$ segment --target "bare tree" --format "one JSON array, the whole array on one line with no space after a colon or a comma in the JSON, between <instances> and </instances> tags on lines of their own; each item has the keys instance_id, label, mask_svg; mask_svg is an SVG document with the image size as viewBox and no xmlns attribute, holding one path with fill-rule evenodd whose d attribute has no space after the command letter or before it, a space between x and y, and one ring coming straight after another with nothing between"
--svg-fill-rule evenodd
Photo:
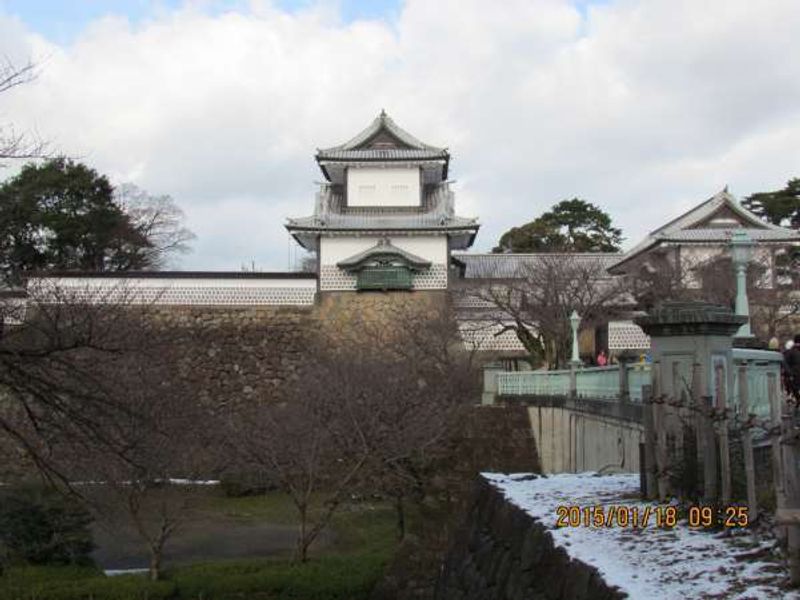
<instances>
[{"instance_id":1,"label":"bare tree","mask_svg":"<svg viewBox=\"0 0 800 600\"><path fill-rule=\"evenodd\" d=\"M23 159L40 158L46 154L46 144L34 136L18 132L11 124L0 126L0 159ZM21 66L15 64L6 58L0 61L0 94L32 81L36 76L35 64L29 62Z\"/></svg>"},{"instance_id":2,"label":"bare tree","mask_svg":"<svg viewBox=\"0 0 800 600\"><path fill-rule=\"evenodd\" d=\"M95 298L95 302L82 300L53 284L29 289L23 315L9 297L2 300L5 315L16 314L17 319L11 322L5 321L0 342L0 378L3 388L3 400L0 404L0 430L27 454L44 475L54 481L67 481L55 458L53 446L58 440L71 437L102 446L110 445L113 440L103 425L129 412L126 407L114 401L110 382L101 376L104 366L144 343L146 336L139 311L120 297L120 304L106 304Z\"/></svg>"},{"instance_id":3,"label":"bare tree","mask_svg":"<svg viewBox=\"0 0 800 600\"><path fill-rule=\"evenodd\" d=\"M169 195L152 195L132 184L123 184L114 189L115 200L123 211L131 220L133 228L148 244L137 247L131 257L132 268L139 268L138 265L144 265L152 269L164 268L175 254L188 252L190 243L196 236L183 225L184 214Z\"/></svg>"},{"instance_id":4,"label":"bare tree","mask_svg":"<svg viewBox=\"0 0 800 600\"><path fill-rule=\"evenodd\" d=\"M159 578L164 548L185 513L187 495L167 485L172 477L196 479L208 472L204 452L207 415L196 401L188 378L179 376L180 351L172 342L172 333L148 314L148 306L134 303L131 290L66 290L43 279L38 285L30 285L26 314L13 325L6 325L0 344L0 374L3 386L0 415L0 450L26 457L31 468L66 493L75 495L100 517L124 517L149 550L151 578ZM77 486L75 482L93 482L97 485Z\"/></svg>"},{"instance_id":5,"label":"bare tree","mask_svg":"<svg viewBox=\"0 0 800 600\"><path fill-rule=\"evenodd\" d=\"M514 332L531 357L534 364L545 364L553 369L564 366L570 354L571 333L569 317L574 309L580 314L583 326L597 325L607 321L615 312L630 309L634 304L624 281L609 275L606 271L608 259L602 255L543 254L525 256L511 276L498 277L493 273L485 273L482 278L467 283L458 293L463 298L483 306L476 313L476 323L499 334L509 330Z\"/></svg>"},{"instance_id":6,"label":"bare tree","mask_svg":"<svg viewBox=\"0 0 800 600\"><path fill-rule=\"evenodd\" d=\"M354 415L353 404L358 401L360 383L350 373L335 369L330 363L316 362L305 371L290 392L288 402L277 403L264 399L261 403L235 406L229 420L225 438L244 463L267 474L288 494L298 513L300 523L296 549L296 559L306 562L310 547L329 523L334 514L355 486L355 481L369 457L362 423ZM351 428L345 437L334 432L344 427Z\"/></svg>"},{"instance_id":7,"label":"bare tree","mask_svg":"<svg viewBox=\"0 0 800 600\"><path fill-rule=\"evenodd\" d=\"M378 321L360 323L358 339L347 337L327 341L308 353L308 363L289 391L289 398L279 403L265 397L257 406L235 406L225 438L248 464L272 478L292 498L300 520L296 558L307 561L309 548L327 526L337 510L355 494L378 494L395 500L398 536L405 535L405 497L421 498L435 462L448 452L459 408L474 402L477 378L471 354L465 350L449 308L441 305L430 312L398 308L390 316L397 328Z\"/></svg>"},{"instance_id":8,"label":"bare tree","mask_svg":"<svg viewBox=\"0 0 800 600\"><path fill-rule=\"evenodd\" d=\"M702 301L730 307L734 306L736 294L736 281L729 252L725 249L719 249L703 256L692 258L683 257L679 260L667 253L653 254L638 271L625 277L627 285L641 308L648 310L666 301ZM789 336L792 318L800 314L800 277L796 259L789 248L777 251L770 265L754 260L748 264L746 272L747 290L751 313L751 325L753 332L767 339L776 336Z\"/></svg>"},{"instance_id":9,"label":"bare tree","mask_svg":"<svg viewBox=\"0 0 800 600\"><path fill-rule=\"evenodd\" d=\"M205 433L213 421L194 400L185 381L177 377L173 371L176 363L171 354L171 347L158 344L148 347L147 352L125 357L111 375L115 378L115 397L128 411L126 418L103 423L103 429L113 433L112 443L101 446L93 444L76 444L74 440L64 440L60 446L60 456L74 480L98 482L88 486L86 495L80 490L88 505L101 519L114 528L126 523L149 553L149 575L152 580L160 579L164 553L168 543L192 514L196 479L208 479L210 462L205 455L208 446Z\"/></svg>"}]
</instances>

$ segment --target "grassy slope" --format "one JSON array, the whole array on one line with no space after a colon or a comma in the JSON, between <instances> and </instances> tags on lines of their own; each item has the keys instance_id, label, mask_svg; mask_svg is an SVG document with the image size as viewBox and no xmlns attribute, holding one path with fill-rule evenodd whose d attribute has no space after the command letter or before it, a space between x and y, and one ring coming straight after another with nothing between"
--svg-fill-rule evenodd
<instances>
[{"instance_id":1,"label":"grassy slope","mask_svg":"<svg viewBox=\"0 0 800 600\"><path fill-rule=\"evenodd\" d=\"M306 564L292 564L288 558L278 558L225 561L181 567L167 571L164 581L151 583L138 576L106 577L96 570L65 567L15 568L0 578L0 600L9 600L138 599L229 599L240 598L324 600L332 599L355 600L366 598L395 549L393 512L387 505L378 503L361 503L344 507L334 517L332 527L335 537L334 543L322 549ZM202 509L210 516L221 514L248 522L297 523L297 517L287 496L274 493L266 496L238 498L211 497Z\"/></svg>"}]
</instances>

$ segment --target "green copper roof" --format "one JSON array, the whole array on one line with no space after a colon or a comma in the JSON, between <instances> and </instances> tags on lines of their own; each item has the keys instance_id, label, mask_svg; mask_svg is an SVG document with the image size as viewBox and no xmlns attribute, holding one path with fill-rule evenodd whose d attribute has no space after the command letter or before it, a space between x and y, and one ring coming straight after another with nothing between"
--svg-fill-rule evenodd
<instances>
[{"instance_id":1,"label":"green copper roof","mask_svg":"<svg viewBox=\"0 0 800 600\"><path fill-rule=\"evenodd\" d=\"M374 246L364 251L337 263L337 266L348 271L357 271L364 268L369 263L374 261L383 262L393 261L399 260L412 269L417 270L427 269L431 266L431 262L395 246L390 242L388 238L383 238Z\"/></svg>"}]
</instances>

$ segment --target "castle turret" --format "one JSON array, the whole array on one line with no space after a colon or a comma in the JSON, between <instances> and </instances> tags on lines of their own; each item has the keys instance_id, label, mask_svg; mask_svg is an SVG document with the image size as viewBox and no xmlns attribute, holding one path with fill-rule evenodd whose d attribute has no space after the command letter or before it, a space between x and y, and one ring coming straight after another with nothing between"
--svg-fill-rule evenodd
<instances>
[{"instance_id":1,"label":"castle turret","mask_svg":"<svg viewBox=\"0 0 800 600\"><path fill-rule=\"evenodd\" d=\"M320 291L339 290L446 289L450 251L466 249L472 245L479 226L476 219L455 216L454 197L447 180L450 155L446 149L425 144L398 126L384 111L365 129L343 145L318 150L316 159L326 180L320 186L313 215L289 220L286 227L301 246L318 254Z\"/></svg>"}]
</instances>

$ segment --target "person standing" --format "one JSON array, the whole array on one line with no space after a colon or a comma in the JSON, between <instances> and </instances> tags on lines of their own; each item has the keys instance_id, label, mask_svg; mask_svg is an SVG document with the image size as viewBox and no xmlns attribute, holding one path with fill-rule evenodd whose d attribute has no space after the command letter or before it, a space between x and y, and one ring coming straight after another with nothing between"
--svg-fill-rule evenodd
<instances>
[{"instance_id":1,"label":"person standing","mask_svg":"<svg viewBox=\"0 0 800 600\"><path fill-rule=\"evenodd\" d=\"M800 403L800 333L794 336L794 344L784 352L785 381L790 395L796 402Z\"/></svg>"},{"instance_id":2,"label":"person standing","mask_svg":"<svg viewBox=\"0 0 800 600\"><path fill-rule=\"evenodd\" d=\"M601 350L597 357L597 365L602 367L607 365L608 361L607 357L604 350Z\"/></svg>"}]
</instances>

